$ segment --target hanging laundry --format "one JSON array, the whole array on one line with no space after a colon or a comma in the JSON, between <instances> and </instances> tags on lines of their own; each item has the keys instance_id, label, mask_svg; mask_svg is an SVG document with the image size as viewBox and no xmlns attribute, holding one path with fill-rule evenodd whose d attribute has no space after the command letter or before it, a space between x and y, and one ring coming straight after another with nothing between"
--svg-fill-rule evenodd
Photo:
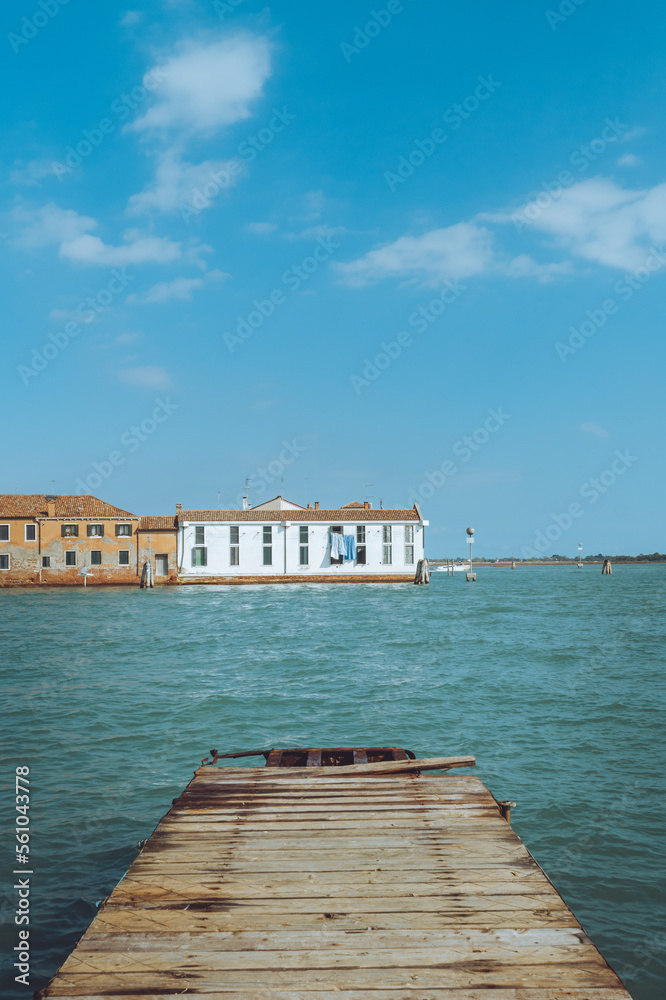
<instances>
[{"instance_id":1,"label":"hanging laundry","mask_svg":"<svg viewBox=\"0 0 666 1000\"><path fill-rule=\"evenodd\" d=\"M349 534L344 536L345 554L344 558L348 560L356 560L356 544L354 535Z\"/></svg>"},{"instance_id":2,"label":"hanging laundry","mask_svg":"<svg viewBox=\"0 0 666 1000\"><path fill-rule=\"evenodd\" d=\"M342 534L335 532L331 532L331 559L342 559L345 555L345 543Z\"/></svg>"}]
</instances>

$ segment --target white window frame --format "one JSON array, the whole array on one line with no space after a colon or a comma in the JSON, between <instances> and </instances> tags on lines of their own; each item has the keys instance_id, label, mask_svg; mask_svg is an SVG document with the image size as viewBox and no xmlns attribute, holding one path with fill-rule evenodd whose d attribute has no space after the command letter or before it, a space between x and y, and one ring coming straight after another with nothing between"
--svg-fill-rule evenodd
<instances>
[{"instance_id":1,"label":"white window frame","mask_svg":"<svg viewBox=\"0 0 666 1000\"><path fill-rule=\"evenodd\" d=\"M229 542L230 552L230 566L240 566L240 526L234 525L230 525L230 538ZM233 533L235 529L237 541L233 541Z\"/></svg>"},{"instance_id":2,"label":"white window frame","mask_svg":"<svg viewBox=\"0 0 666 1000\"><path fill-rule=\"evenodd\" d=\"M392 565L392 525L382 525L382 565Z\"/></svg>"},{"instance_id":3,"label":"white window frame","mask_svg":"<svg viewBox=\"0 0 666 1000\"><path fill-rule=\"evenodd\" d=\"M24 528L24 541L37 541L37 524L33 522L34 523L25 523ZM34 532L33 538L28 538L28 528L32 528Z\"/></svg>"},{"instance_id":4,"label":"white window frame","mask_svg":"<svg viewBox=\"0 0 666 1000\"><path fill-rule=\"evenodd\" d=\"M404 551L404 555L405 565L414 565L414 542L415 534L414 525L404 525L404 538L405 542Z\"/></svg>"},{"instance_id":5,"label":"white window frame","mask_svg":"<svg viewBox=\"0 0 666 1000\"><path fill-rule=\"evenodd\" d=\"M65 566L77 566L77 561L76 556L77 554L75 548L70 550L65 550ZM73 555L73 562L68 562L68 556Z\"/></svg>"},{"instance_id":6,"label":"white window frame","mask_svg":"<svg viewBox=\"0 0 666 1000\"><path fill-rule=\"evenodd\" d=\"M130 560L131 550L119 549L118 552L118 566L130 566ZM127 557L127 562L121 562L120 559L121 554L123 554L126 553L128 558Z\"/></svg>"},{"instance_id":7,"label":"white window frame","mask_svg":"<svg viewBox=\"0 0 666 1000\"><path fill-rule=\"evenodd\" d=\"M309 566L309 527L306 525L299 525L299 567L305 567ZM305 559L303 558L303 554L305 554Z\"/></svg>"},{"instance_id":8,"label":"white window frame","mask_svg":"<svg viewBox=\"0 0 666 1000\"><path fill-rule=\"evenodd\" d=\"M7 559L7 566L4 567L0 566L0 572L5 571L11 570L11 553L3 552L0 555L0 556Z\"/></svg>"},{"instance_id":9,"label":"white window frame","mask_svg":"<svg viewBox=\"0 0 666 1000\"><path fill-rule=\"evenodd\" d=\"M273 525L262 525L262 567L273 566ZM266 543L266 532L270 532L270 541ZM268 551L269 562L266 562L266 557Z\"/></svg>"},{"instance_id":10,"label":"white window frame","mask_svg":"<svg viewBox=\"0 0 666 1000\"><path fill-rule=\"evenodd\" d=\"M91 550L90 557L91 555L90 566L102 566L102 550ZM100 558L98 562L93 562L92 555L98 553L99 553Z\"/></svg>"},{"instance_id":11,"label":"white window frame","mask_svg":"<svg viewBox=\"0 0 666 1000\"><path fill-rule=\"evenodd\" d=\"M42 555L41 560L41 568L43 569L51 567L51 557Z\"/></svg>"},{"instance_id":12,"label":"white window frame","mask_svg":"<svg viewBox=\"0 0 666 1000\"><path fill-rule=\"evenodd\" d=\"M105 537L105 526L103 523L96 522L87 524L87 529L86 536L92 538L98 538ZM92 533L91 529L101 527L101 534L96 532Z\"/></svg>"},{"instance_id":13,"label":"white window frame","mask_svg":"<svg viewBox=\"0 0 666 1000\"><path fill-rule=\"evenodd\" d=\"M194 546L199 547L206 546L205 529L205 525L194 525Z\"/></svg>"},{"instance_id":14,"label":"white window frame","mask_svg":"<svg viewBox=\"0 0 666 1000\"><path fill-rule=\"evenodd\" d=\"M0 541L7 541L7 542L11 541L11 523L0 523L0 529L7 528L7 539L1 539Z\"/></svg>"}]
</instances>

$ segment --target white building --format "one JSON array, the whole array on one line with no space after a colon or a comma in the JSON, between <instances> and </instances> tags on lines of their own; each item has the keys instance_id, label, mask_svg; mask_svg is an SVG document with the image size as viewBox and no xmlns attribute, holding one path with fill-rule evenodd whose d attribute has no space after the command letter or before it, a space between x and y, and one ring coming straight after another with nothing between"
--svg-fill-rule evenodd
<instances>
[{"instance_id":1,"label":"white building","mask_svg":"<svg viewBox=\"0 0 666 1000\"><path fill-rule=\"evenodd\" d=\"M335 509L320 509L319 505L304 507L277 497L255 507L241 510L183 510L177 504L179 582L193 582L276 579L295 579L321 582L330 580L402 582L413 579L418 560L424 556L425 522L417 505L410 509L373 509L369 503L354 502Z\"/></svg>"}]
</instances>

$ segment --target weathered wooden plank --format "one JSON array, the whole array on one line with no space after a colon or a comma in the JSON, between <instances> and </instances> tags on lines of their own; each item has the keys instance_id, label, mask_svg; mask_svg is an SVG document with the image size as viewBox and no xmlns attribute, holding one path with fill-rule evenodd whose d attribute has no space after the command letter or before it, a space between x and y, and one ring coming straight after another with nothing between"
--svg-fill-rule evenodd
<instances>
[{"instance_id":1,"label":"weathered wooden plank","mask_svg":"<svg viewBox=\"0 0 666 1000\"><path fill-rule=\"evenodd\" d=\"M497 947L516 949L543 947L593 948L583 931L574 927L482 930L475 928L464 930L377 930L345 931L313 928L307 933L279 930L231 932L227 931L191 933L165 931L159 935L154 932L114 933L90 931L79 942L76 951L117 952L153 951L167 947L175 952L181 949L193 948L198 953L228 951L281 951L291 950L302 951L314 948L353 948L357 950L423 948L447 948L455 950Z\"/></svg>"},{"instance_id":2,"label":"weathered wooden plank","mask_svg":"<svg viewBox=\"0 0 666 1000\"><path fill-rule=\"evenodd\" d=\"M105 992L139 992L143 989L187 993L196 987L197 992L217 990L222 982L226 989L254 990L279 987L312 990L361 989L380 990L410 986L427 988L447 986L462 989L472 987L477 988L520 987L543 988L551 986L555 980L560 984L560 998L566 997L566 989L593 987L617 987L618 979L610 969L582 963L534 965L524 968L518 965L470 960L446 967L424 968L416 966L385 970L376 966L367 968L339 969L286 970L279 968L260 970L225 970L223 975L194 965L189 969L159 972L145 971L132 974L105 974L103 986ZM61 975L48 989L47 996L73 996L99 989L99 977L93 974Z\"/></svg>"},{"instance_id":3,"label":"weathered wooden plank","mask_svg":"<svg viewBox=\"0 0 666 1000\"><path fill-rule=\"evenodd\" d=\"M406 968L422 970L440 969L443 977L454 976L457 967L470 960L470 949L462 941L457 947L435 946L410 946L407 950L392 948L313 947L305 950L252 950L202 951L197 942L182 949L144 950L138 953L76 949L62 967L62 975L68 976L111 973L132 975L149 970L157 974L181 969L190 973L200 969L201 974L221 972L225 975L240 971L255 972L258 978L264 973L273 971L356 970L366 969L397 970ZM479 947L474 950L473 964L478 968L483 964L493 965L495 971L508 968L516 975L517 967L527 976L531 966L556 965L568 972L573 968L599 969L603 973L607 967L595 948L580 946L517 946L495 944L490 947Z\"/></svg>"},{"instance_id":4,"label":"weathered wooden plank","mask_svg":"<svg viewBox=\"0 0 666 1000\"><path fill-rule=\"evenodd\" d=\"M462 989L434 986L425 991L411 987L382 988L381 996L387 1000L566 1000L627 1000L628 994L622 989L568 988L564 996L560 989L521 988L517 989L494 989L490 998L486 989ZM196 991L197 1000L218 1000L221 995L231 1000L316 1000L372 1000L373 991L310 989L274 989L270 986L245 987L240 990L221 984L216 986L214 993ZM174 993L149 992L104 994L107 1000L174 1000ZM98 1000L100 994L78 994L80 1000Z\"/></svg>"},{"instance_id":5,"label":"weathered wooden plank","mask_svg":"<svg viewBox=\"0 0 666 1000\"><path fill-rule=\"evenodd\" d=\"M378 775L403 773L409 771L439 770L454 768L473 767L476 762L474 756L460 756L458 757L439 757L400 761L386 761L367 764L357 764L319 768L312 771L307 768L292 768L264 767L256 769L243 769L258 771L262 780L280 780L285 776L292 781L298 778L316 778L323 777L327 779L338 776L343 778L377 774ZM211 770L201 768L196 772L197 776L201 770Z\"/></svg>"}]
</instances>

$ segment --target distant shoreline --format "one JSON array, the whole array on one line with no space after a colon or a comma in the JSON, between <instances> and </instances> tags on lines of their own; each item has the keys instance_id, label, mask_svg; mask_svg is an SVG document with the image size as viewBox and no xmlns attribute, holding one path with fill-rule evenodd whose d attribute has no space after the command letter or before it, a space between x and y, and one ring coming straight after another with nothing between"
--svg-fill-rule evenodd
<instances>
[{"instance_id":1,"label":"distant shoreline","mask_svg":"<svg viewBox=\"0 0 666 1000\"><path fill-rule=\"evenodd\" d=\"M578 566L576 559L569 561L531 560L515 561L515 568L531 566L564 567ZM624 566L641 565L666 565L666 560L649 560L627 559L608 557L611 563ZM490 562L474 559L473 567L502 568L511 568L511 560L499 562ZM583 568L590 566L602 566L605 560L583 561ZM428 559L430 566L446 566L446 560L436 559ZM460 560L459 564L468 565L468 560Z\"/></svg>"}]
</instances>

